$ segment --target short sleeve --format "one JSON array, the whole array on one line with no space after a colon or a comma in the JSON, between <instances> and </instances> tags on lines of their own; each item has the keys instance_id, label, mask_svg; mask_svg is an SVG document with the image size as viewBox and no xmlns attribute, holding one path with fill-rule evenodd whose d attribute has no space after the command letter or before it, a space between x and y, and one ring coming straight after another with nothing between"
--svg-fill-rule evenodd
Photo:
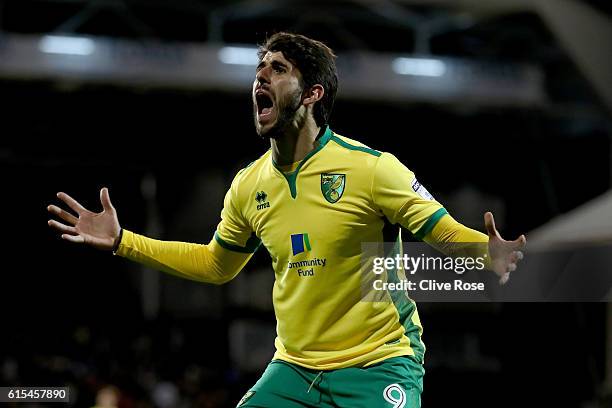
<instances>
[{"instance_id":1,"label":"short sleeve","mask_svg":"<svg viewBox=\"0 0 612 408\"><path fill-rule=\"evenodd\" d=\"M372 183L372 195L375 205L392 224L400 224L411 232L417 239L421 239L432 230L440 218L447 214L446 210L417 180L414 174L394 156L388 153L383 153L378 159L374 171Z\"/></svg>"},{"instance_id":2,"label":"short sleeve","mask_svg":"<svg viewBox=\"0 0 612 408\"><path fill-rule=\"evenodd\" d=\"M242 215L240 201L238 192L239 176L237 176L225 196L223 208L221 212L221 220L217 227L215 234L215 239L223 248L234 251L244 253L254 253L260 245L261 241L254 232Z\"/></svg>"}]
</instances>

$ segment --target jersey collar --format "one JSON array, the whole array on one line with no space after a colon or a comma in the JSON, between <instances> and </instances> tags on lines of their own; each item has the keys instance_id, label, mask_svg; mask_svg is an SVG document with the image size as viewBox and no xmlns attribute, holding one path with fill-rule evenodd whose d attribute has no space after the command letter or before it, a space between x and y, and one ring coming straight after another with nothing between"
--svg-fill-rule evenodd
<instances>
[{"instance_id":1,"label":"jersey collar","mask_svg":"<svg viewBox=\"0 0 612 408\"><path fill-rule=\"evenodd\" d=\"M332 137L333 133L328 125L326 125L322 136L318 137L319 142L317 146L304 157L296 169L296 170L290 173L285 173L280 169L275 161L271 158L272 163L275 169L286 178L287 182L288 182L292 198L296 199L297 195L297 190L296 183L298 174L300 170L307 161L324 147L329 141Z\"/></svg>"}]
</instances>

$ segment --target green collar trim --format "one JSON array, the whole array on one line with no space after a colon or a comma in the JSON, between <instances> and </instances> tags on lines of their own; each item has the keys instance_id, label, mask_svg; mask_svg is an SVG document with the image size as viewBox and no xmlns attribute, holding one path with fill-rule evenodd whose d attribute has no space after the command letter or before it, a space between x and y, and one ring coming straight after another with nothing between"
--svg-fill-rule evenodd
<instances>
[{"instance_id":1,"label":"green collar trim","mask_svg":"<svg viewBox=\"0 0 612 408\"><path fill-rule=\"evenodd\" d=\"M308 159L315 155L319 151L327 144L332 137L333 133L329 127L330 126L326 126L326 129L323 135L319 138L319 142L318 146L308 153L302 160L298 166L295 171L288 173L284 173L279 167L276 162L272 158L272 162L275 168L284 176L288 183L290 188L291 196L294 200L297 196L297 185L296 187L298 173Z\"/></svg>"},{"instance_id":2,"label":"green collar trim","mask_svg":"<svg viewBox=\"0 0 612 408\"><path fill-rule=\"evenodd\" d=\"M341 146L347 149L357 151L368 153L377 157L381 157L382 153L376 150L363 146L358 146L352 145L348 143L336 136L334 136L330 139L337 143Z\"/></svg>"}]
</instances>

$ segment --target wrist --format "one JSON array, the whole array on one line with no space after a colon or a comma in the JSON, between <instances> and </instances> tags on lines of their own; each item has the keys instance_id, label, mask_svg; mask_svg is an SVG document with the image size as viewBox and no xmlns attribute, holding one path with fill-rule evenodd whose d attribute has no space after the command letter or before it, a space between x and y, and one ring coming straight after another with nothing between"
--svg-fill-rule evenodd
<instances>
[{"instance_id":1,"label":"wrist","mask_svg":"<svg viewBox=\"0 0 612 408\"><path fill-rule=\"evenodd\" d=\"M123 230L124 229L120 228L118 236L115 238L114 243L112 249L113 254L116 254L120 246L123 235Z\"/></svg>"}]
</instances>

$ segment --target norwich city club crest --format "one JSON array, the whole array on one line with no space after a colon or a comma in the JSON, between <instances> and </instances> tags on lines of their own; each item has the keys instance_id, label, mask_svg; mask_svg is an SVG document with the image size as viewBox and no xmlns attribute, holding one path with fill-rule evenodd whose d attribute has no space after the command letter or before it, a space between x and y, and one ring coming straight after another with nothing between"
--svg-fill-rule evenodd
<instances>
[{"instance_id":1,"label":"norwich city club crest","mask_svg":"<svg viewBox=\"0 0 612 408\"><path fill-rule=\"evenodd\" d=\"M325 173L321 175L321 190L323 195L327 201L333 204L337 202L342 196L345 188L345 184L346 178L345 174L331 174Z\"/></svg>"}]
</instances>

